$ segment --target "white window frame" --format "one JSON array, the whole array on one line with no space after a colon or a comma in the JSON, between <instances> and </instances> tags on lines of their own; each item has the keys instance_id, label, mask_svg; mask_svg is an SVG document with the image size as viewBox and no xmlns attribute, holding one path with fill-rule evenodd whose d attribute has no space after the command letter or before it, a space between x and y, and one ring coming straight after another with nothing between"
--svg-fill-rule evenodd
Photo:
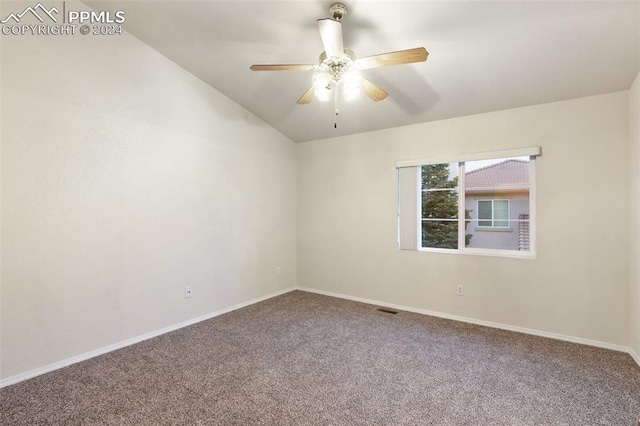
<instances>
[{"instance_id":1,"label":"white window frame","mask_svg":"<svg viewBox=\"0 0 640 426\"><path fill-rule=\"evenodd\" d=\"M401 169L415 168L415 177L407 179L409 185L399 183L398 230L399 228L398 247L403 250L415 250L423 252L476 255L536 259L537 236L536 185L536 158L541 155L541 147L530 147L503 151L473 154L457 157L447 156L429 159L407 160L396 161L396 166L399 170L398 177L402 176ZM464 191L459 189L465 187L465 161L484 160L517 157L529 156L529 226L530 238L529 251L491 249L465 247L465 208ZM421 175L421 169L422 165L439 164L444 163L458 163L458 186L459 190L458 207L458 249L447 249L422 247L422 227L421 206L422 202ZM407 201L411 196L415 200L413 205ZM482 227L487 230L508 228L496 228ZM414 227L414 232L408 232L407 228ZM412 174L404 172L407 177Z\"/></svg>"}]
</instances>

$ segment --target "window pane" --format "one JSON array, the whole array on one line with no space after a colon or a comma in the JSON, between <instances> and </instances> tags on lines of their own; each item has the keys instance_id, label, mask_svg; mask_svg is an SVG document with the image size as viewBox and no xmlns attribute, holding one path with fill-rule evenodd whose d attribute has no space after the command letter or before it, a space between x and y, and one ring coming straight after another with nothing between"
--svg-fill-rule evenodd
<instances>
[{"instance_id":1,"label":"window pane","mask_svg":"<svg viewBox=\"0 0 640 426\"><path fill-rule=\"evenodd\" d=\"M478 217L479 219L490 220L492 219L492 202L489 200L485 201L478 201Z\"/></svg>"},{"instance_id":2,"label":"window pane","mask_svg":"<svg viewBox=\"0 0 640 426\"><path fill-rule=\"evenodd\" d=\"M435 190L427 191L422 193L422 218L441 219L457 219L458 215L458 194L456 190L450 190Z\"/></svg>"},{"instance_id":3,"label":"window pane","mask_svg":"<svg viewBox=\"0 0 640 426\"><path fill-rule=\"evenodd\" d=\"M489 228L479 228L473 229L473 234L470 239L469 244L466 244L467 247L503 250L518 250L517 233L508 228L487 227Z\"/></svg>"},{"instance_id":4,"label":"window pane","mask_svg":"<svg viewBox=\"0 0 640 426\"><path fill-rule=\"evenodd\" d=\"M494 207L495 213L494 215L495 219L508 219L508 200L494 200Z\"/></svg>"},{"instance_id":5,"label":"window pane","mask_svg":"<svg viewBox=\"0 0 640 426\"><path fill-rule=\"evenodd\" d=\"M422 222L422 247L428 248L458 249L458 221L456 220L451 221L433 220L426 220Z\"/></svg>"},{"instance_id":6,"label":"window pane","mask_svg":"<svg viewBox=\"0 0 640 426\"><path fill-rule=\"evenodd\" d=\"M509 204L508 200L494 200L494 227L508 227L509 225L508 221L509 217Z\"/></svg>"},{"instance_id":7,"label":"window pane","mask_svg":"<svg viewBox=\"0 0 640 426\"><path fill-rule=\"evenodd\" d=\"M458 168L456 163L444 163L440 164L435 164L422 166L422 190L434 189L453 188L457 188L458 174Z\"/></svg>"},{"instance_id":8,"label":"window pane","mask_svg":"<svg viewBox=\"0 0 640 426\"><path fill-rule=\"evenodd\" d=\"M443 163L441 164L427 165L422 167L422 196L421 205L422 231L422 247L428 248L457 249L458 235L458 174L458 163Z\"/></svg>"},{"instance_id":9,"label":"window pane","mask_svg":"<svg viewBox=\"0 0 640 426\"><path fill-rule=\"evenodd\" d=\"M471 223L467 226L465 235L466 247L488 249L523 251L529 251L530 231L528 220L530 208L529 192L530 188L529 174L530 162L529 157L517 157L478 161L465 162L465 183L464 194L465 210L470 211Z\"/></svg>"}]
</instances>

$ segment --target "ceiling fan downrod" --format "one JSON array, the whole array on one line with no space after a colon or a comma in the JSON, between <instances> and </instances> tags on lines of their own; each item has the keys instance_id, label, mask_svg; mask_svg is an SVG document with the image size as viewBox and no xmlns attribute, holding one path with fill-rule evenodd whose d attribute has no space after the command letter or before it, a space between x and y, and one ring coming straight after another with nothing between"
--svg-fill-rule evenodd
<instances>
[{"instance_id":1,"label":"ceiling fan downrod","mask_svg":"<svg viewBox=\"0 0 640 426\"><path fill-rule=\"evenodd\" d=\"M340 3L332 3L329 9L330 15L333 19L339 21L346 15L347 11L346 7L344 4Z\"/></svg>"}]
</instances>

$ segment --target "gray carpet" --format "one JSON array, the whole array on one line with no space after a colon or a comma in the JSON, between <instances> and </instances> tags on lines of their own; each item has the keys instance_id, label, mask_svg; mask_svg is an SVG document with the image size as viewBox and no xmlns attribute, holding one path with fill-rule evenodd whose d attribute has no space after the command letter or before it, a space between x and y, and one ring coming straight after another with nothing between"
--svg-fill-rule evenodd
<instances>
[{"instance_id":1,"label":"gray carpet","mask_svg":"<svg viewBox=\"0 0 640 426\"><path fill-rule=\"evenodd\" d=\"M374 306L296 291L0 390L1 425L422 425L635 425L640 415L640 369L628 354L403 312L394 315L377 311Z\"/></svg>"}]
</instances>

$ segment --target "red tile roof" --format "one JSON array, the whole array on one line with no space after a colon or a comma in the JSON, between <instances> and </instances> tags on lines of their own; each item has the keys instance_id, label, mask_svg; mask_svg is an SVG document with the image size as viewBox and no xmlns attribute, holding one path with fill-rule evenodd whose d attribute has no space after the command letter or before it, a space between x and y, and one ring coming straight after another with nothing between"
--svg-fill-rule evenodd
<instances>
[{"instance_id":1,"label":"red tile roof","mask_svg":"<svg viewBox=\"0 0 640 426\"><path fill-rule=\"evenodd\" d=\"M511 159L465 173L465 192L523 192L529 190L529 162L525 161Z\"/></svg>"}]
</instances>

